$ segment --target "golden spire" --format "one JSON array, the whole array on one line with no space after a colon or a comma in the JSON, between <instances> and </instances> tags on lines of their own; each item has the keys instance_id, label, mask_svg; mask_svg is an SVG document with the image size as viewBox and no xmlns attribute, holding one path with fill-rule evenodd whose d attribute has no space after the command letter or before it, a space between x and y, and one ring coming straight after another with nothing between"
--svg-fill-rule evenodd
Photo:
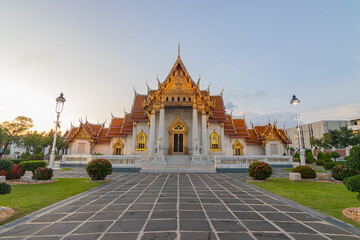
<instances>
[{"instance_id":1,"label":"golden spire","mask_svg":"<svg viewBox=\"0 0 360 240\"><path fill-rule=\"evenodd\" d=\"M178 45L178 58L180 58L180 42Z\"/></svg>"}]
</instances>

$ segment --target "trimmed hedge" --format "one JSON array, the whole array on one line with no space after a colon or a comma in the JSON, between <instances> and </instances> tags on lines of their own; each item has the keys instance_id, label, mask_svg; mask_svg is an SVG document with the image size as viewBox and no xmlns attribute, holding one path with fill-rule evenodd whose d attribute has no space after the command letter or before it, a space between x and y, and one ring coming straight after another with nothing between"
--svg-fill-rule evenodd
<instances>
[{"instance_id":1,"label":"trimmed hedge","mask_svg":"<svg viewBox=\"0 0 360 240\"><path fill-rule=\"evenodd\" d=\"M33 179L40 180L51 180L51 179L53 176L53 169L44 167L40 167L36 169L33 176Z\"/></svg>"},{"instance_id":2,"label":"trimmed hedge","mask_svg":"<svg viewBox=\"0 0 360 240\"><path fill-rule=\"evenodd\" d=\"M311 151L308 151L307 155L306 156L306 163L314 163L315 161L315 160Z\"/></svg>"},{"instance_id":3,"label":"trimmed hedge","mask_svg":"<svg viewBox=\"0 0 360 240\"><path fill-rule=\"evenodd\" d=\"M23 171L32 171L34 173L37 168L40 167L46 167L46 165L47 165L45 161L24 161L20 163L21 168L22 166Z\"/></svg>"},{"instance_id":4,"label":"trimmed hedge","mask_svg":"<svg viewBox=\"0 0 360 240\"><path fill-rule=\"evenodd\" d=\"M10 161L11 161L15 164L21 164L19 163L26 160L16 159L10 159Z\"/></svg>"},{"instance_id":5,"label":"trimmed hedge","mask_svg":"<svg viewBox=\"0 0 360 240\"><path fill-rule=\"evenodd\" d=\"M331 173L334 179L341 181L343 181L345 178L353 176L360 174L360 172L358 169L348 168L343 164L338 164L331 169Z\"/></svg>"},{"instance_id":6,"label":"trimmed hedge","mask_svg":"<svg viewBox=\"0 0 360 240\"><path fill-rule=\"evenodd\" d=\"M311 167L304 165L300 165L292 169L292 172L300 173L302 178L307 179L315 179L316 177L316 173Z\"/></svg>"},{"instance_id":7,"label":"trimmed hedge","mask_svg":"<svg viewBox=\"0 0 360 240\"><path fill-rule=\"evenodd\" d=\"M318 152L317 159L318 160L324 160L325 157L323 152L319 151L321 152Z\"/></svg>"},{"instance_id":8,"label":"trimmed hedge","mask_svg":"<svg viewBox=\"0 0 360 240\"><path fill-rule=\"evenodd\" d=\"M0 183L0 194L7 194L11 192L11 185L4 183Z\"/></svg>"},{"instance_id":9,"label":"trimmed hedge","mask_svg":"<svg viewBox=\"0 0 360 240\"><path fill-rule=\"evenodd\" d=\"M342 162L336 162L330 161L332 162L325 162L323 165L324 169L326 170L330 170L335 166L339 164L342 164Z\"/></svg>"},{"instance_id":10,"label":"trimmed hedge","mask_svg":"<svg viewBox=\"0 0 360 240\"><path fill-rule=\"evenodd\" d=\"M334 151L330 154L331 158L333 158L336 162L336 159L340 157L340 154L335 151Z\"/></svg>"},{"instance_id":11,"label":"trimmed hedge","mask_svg":"<svg viewBox=\"0 0 360 240\"><path fill-rule=\"evenodd\" d=\"M299 152L296 152L293 157L293 161L296 162L300 162L300 156Z\"/></svg>"},{"instance_id":12,"label":"trimmed hedge","mask_svg":"<svg viewBox=\"0 0 360 240\"><path fill-rule=\"evenodd\" d=\"M27 160L43 160L44 158L42 155L38 154L33 154L29 156Z\"/></svg>"},{"instance_id":13,"label":"trimmed hedge","mask_svg":"<svg viewBox=\"0 0 360 240\"><path fill-rule=\"evenodd\" d=\"M272 168L268 163L258 161L256 162L251 163L248 169L248 172L251 177L256 180L265 180L271 176L273 172Z\"/></svg>"},{"instance_id":14,"label":"trimmed hedge","mask_svg":"<svg viewBox=\"0 0 360 240\"><path fill-rule=\"evenodd\" d=\"M327 152L325 155L324 160L325 158L325 162L331 162L332 160L330 155L331 154Z\"/></svg>"},{"instance_id":15,"label":"trimmed hedge","mask_svg":"<svg viewBox=\"0 0 360 240\"><path fill-rule=\"evenodd\" d=\"M3 170L5 171L10 170L12 169L14 164L13 163L12 161L6 159L2 159L1 161L0 159L0 171Z\"/></svg>"},{"instance_id":16,"label":"trimmed hedge","mask_svg":"<svg viewBox=\"0 0 360 240\"><path fill-rule=\"evenodd\" d=\"M316 165L320 166L324 166L322 165L326 162L325 161L324 159L320 159L316 161Z\"/></svg>"}]
</instances>

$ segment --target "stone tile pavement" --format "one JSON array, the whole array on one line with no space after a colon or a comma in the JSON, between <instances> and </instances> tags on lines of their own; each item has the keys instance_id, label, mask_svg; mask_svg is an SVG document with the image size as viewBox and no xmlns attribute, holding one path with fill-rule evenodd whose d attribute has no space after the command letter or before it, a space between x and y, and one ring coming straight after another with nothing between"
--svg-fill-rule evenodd
<instances>
[{"instance_id":1,"label":"stone tile pavement","mask_svg":"<svg viewBox=\"0 0 360 240\"><path fill-rule=\"evenodd\" d=\"M257 239L261 240L270 239L337 239L341 240L360 239L360 237L342 228L333 225L310 213L295 207L284 200L242 181L247 174L197 174L175 173L149 174L133 173L117 173L112 175L114 181L86 194L75 198L70 202L57 205L53 208L38 215L19 225L0 231L0 239L124 239L128 240L153 239L209 240L216 239Z\"/></svg>"}]
</instances>

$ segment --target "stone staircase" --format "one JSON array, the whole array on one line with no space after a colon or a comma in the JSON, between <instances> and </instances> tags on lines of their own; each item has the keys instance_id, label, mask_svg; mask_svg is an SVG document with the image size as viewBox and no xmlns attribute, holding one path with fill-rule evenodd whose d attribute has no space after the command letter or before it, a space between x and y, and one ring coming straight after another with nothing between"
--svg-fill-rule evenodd
<instances>
[{"instance_id":1,"label":"stone staircase","mask_svg":"<svg viewBox=\"0 0 360 240\"><path fill-rule=\"evenodd\" d=\"M210 162L206 164L192 164L191 161L192 160L191 156L187 155L179 154L173 154L175 155L170 155L166 156L166 160L167 164L157 165L152 164L151 161L143 161L142 166L141 173L166 173L170 172L189 173L216 173L215 169L214 164L210 163Z\"/></svg>"}]
</instances>

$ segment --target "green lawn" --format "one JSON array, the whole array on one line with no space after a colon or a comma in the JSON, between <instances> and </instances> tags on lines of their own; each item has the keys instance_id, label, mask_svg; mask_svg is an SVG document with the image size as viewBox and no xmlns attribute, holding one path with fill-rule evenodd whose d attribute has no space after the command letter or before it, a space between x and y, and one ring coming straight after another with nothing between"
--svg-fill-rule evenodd
<instances>
[{"instance_id":1,"label":"green lawn","mask_svg":"<svg viewBox=\"0 0 360 240\"><path fill-rule=\"evenodd\" d=\"M360 207L360 201L356 200L357 193L348 191L345 186L341 184L337 184L314 182L292 182L288 179L280 178L271 178L269 182L258 182L250 183L293 201L317 210L358 227L360 227L360 223L357 223L346 218L342 215L342 210L346 208L355 207Z\"/></svg>"},{"instance_id":2,"label":"green lawn","mask_svg":"<svg viewBox=\"0 0 360 240\"><path fill-rule=\"evenodd\" d=\"M50 205L65 199L103 184L99 182L86 182L89 178L59 178L57 182L48 184L20 185L13 185L12 190L10 194L1 195L0 200L0 206L10 207L16 211L15 215L12 218L5 222L0 223L2 225Z\"/></svg>"}]
</instances>

